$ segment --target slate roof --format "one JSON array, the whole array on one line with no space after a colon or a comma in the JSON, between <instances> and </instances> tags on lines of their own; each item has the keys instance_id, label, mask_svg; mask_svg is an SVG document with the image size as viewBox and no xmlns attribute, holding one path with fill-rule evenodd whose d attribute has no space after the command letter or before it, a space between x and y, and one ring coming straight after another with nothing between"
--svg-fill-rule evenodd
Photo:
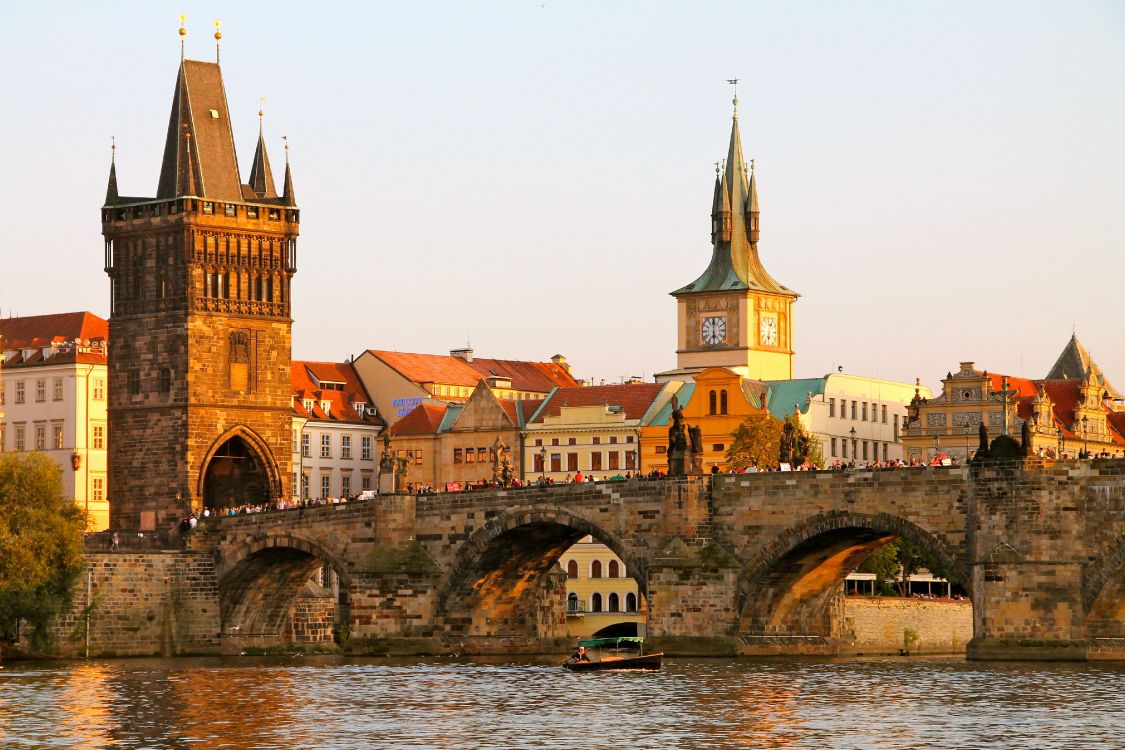
<instances>
[{"instance_id":1,"label":"slate roof","mask_svg":"<svg viewBox=\"0 0 1125 750\"><path fill-rule=\"evenodd\" d=\"M1118 399L1123 398L1122 394L1109 383L1101 369L1082 345L1077 339L1076 334L1072 336L1045 378L1050 379L1060 379L1083 380L1088 376L1110 394L1111 398Z\"/></svg>"},{"instance_id":2,"label":"slate roof","mask_svg":"<svg viewBox=\"0 0 1125 750\"><path fill-rule=\"evenodd\" d=\"M558 416L563 406L582 406L605 405L619 407L624 412L626 419L639 419L643 417L665 385L661 383L629 383L599 386L560 388L551 393L531 421L535 423L542 423L547 416Z\"/></svg>"},{"instance_id":3,"label":"slate roof","mask_svg":"<svg viewBox=\"0 0 1125 750\"><path fill-rule=\"evenodd\" d=\"M533 362L480 358L475 358L471 363L455 356L373 350L368 350L370 354L378 358L407 379L416 383L437 383L447 385L474 387L483 379L498 377L510 379L513 390L542 393L546 394L554 387L577 387L577 381L560 365L550 362Z\"/></svg>"}]
</instances>

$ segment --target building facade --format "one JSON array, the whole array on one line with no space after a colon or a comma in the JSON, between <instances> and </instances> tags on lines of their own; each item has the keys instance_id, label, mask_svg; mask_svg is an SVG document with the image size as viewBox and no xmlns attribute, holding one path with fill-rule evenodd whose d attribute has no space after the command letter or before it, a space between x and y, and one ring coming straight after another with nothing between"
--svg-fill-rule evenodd
<instances>
[{"instance_id":1,"label":"building facade","mask_svg":"<svg viewBox=\"0 0 1125 750\"><path fill-rule=\"evenodd\" d=\"M573 638L585 638L597 636L645 636L645 603L639 591L636 580L629 576L624 564L610 549L590 536L586 536L566 550L557 563L567 575L566 582L567 601L566 610L567 634Z\"/></svg>"},{"instance_id":2,"label":"building facade","mask_svg":"<svg viewBox=\"0 0 1125 750\"><path fill-rule=\"evenodd\" d=\"M111 281L110 335L116 344L109 351L108 415L110 440L109 477L112 527L126 529L168 528L190 511L247 502L265 502L290 496L292 420L290 371L291 317L290 283L295 270L299 216L287 159L283 194L277 194L261 129L247 184L241 180L221 70L218 64L181 59L173 99L156 197L128 197L118 193L114 163L101 213L106 271Z\"/></svg>"},{"instance_id":3,"label":"building facade","mask_svg":"<svg viewBox=\"0 0 1125 750\"><path fill-rule=\"evenodd\" d=\"M294 464L295 484L294 494L304 500L347 498L378 488L377 470L381 447L379 436L384 426L351 363L292 361L293 420L301 420L301 429L295 432L295 449L300 463Z\"/></svg>"},{"instance_id":4,"label":"building facade","mask_svg":"<svg viewBox=\"0 0 1125 750\"><path fill-rule=\"evenodd\" d=\"M46 453L60 467L64 495L88 513L88 528L94 532L109 527L109 498L107 486L107 456L108 436L106 411L108 330L106 321L88 312L69 313L0 319L0 451L38 451Z\"/></svg>"}]
</instances>

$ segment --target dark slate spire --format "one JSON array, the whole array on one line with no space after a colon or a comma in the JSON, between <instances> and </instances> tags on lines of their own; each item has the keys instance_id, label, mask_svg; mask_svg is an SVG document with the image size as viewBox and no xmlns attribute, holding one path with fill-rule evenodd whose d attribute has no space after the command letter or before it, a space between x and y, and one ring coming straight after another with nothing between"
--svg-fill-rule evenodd
<instances>
[{"instance_id":1,"label":"dark slate spire","mask_svg":"<svg viewBox=\"0 0 1125 750\"><path fill-rule=\"evenodd\" d=\"M164 154L156 198L164 199L190 195L225 201L239 201L243 198L226 97L220 69L216 63L181 60L170 116Z\"/></svg>"},{"instance_id":2,"label":"dark slate spire","mask_svg":"<svg viewBox=\"0 0 1125 750\"><path fill-rule=\"evenodd\" d=\"M114 141L111 147L111 169L110 169L106 195L104 205L108 206L113 205L117 202L119 196L115 168L115 151L116 147Z\"/></svg>"},{"instance_id":3,"label":"dark slate spire","mask_svg":"<svg viewBox=\"0 0 1125 750\"><path fill-rule=\"evenodd\" d=\"M274 182L264 139L264 133L261 121L263 112L259 111L260 123L259 137L254 156L249 178L249 186L257 198L277 198Z\"/></svg>"},{"instance_id":4,"label":"dark slate spire","mask_svg":"<svg viewBox=\"0 0 1125 750\"><path fill-rule=\"evenodd\" d=\"M283 200L286 206L296 206L290 166L287 156L284 179L283 192Z\"/></svg>"}]
</instances>

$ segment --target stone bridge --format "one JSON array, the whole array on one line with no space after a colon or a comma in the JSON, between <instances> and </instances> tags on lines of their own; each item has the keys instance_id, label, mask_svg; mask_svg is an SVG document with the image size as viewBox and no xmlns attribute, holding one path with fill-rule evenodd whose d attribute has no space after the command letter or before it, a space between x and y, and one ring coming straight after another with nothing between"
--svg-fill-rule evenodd
<instances>
[{"instance_id":1,"label":"stone bridge","mask_svg":"<svg viewBox=\"0 0 1125 750\"><path fill-rule=\"evenodd\" d=\"M646 598L649 642L672 650L751 654L837 652L841 636L843 579L868 555L896 537L908 539L940 559L972 595L975 634L968 651L973 658L1125 658L1125 460L1058 462L1029 459L961 467L731 475L675 480L636 480L414 496L390 494L367 501L209 520L189 538L189 550L213 555L223 632L281 641L290 636L295 603L318 568L327 565L337 574L351 639L424 640L444 648L490 650L565 636L563 576L555 563L563 551L589 533L621 557Z\"/></svg>"}]
</instances>

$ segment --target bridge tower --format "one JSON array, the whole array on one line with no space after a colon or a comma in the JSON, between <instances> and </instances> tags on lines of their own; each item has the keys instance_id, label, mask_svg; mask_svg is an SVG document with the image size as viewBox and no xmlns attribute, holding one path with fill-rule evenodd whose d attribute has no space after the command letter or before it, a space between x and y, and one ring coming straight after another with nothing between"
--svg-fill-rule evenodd
<instances>
[{"instance_id":1,"label":"bridge tower","mask_svg":"<svg viewBox=\"0 0 1125 750\"><path fill-rule=\"evenodd\" d=\"M113 163L102 215L106 270L111 282L108 424L111 527L125 529L166 529L191 510L289 497L291 480L291 280L295 270L299 219L287 154L282 194L276 192L261 125L248 184L241 181L220 64L180 59L156 197L119 196Z\"/></svg>"}]
</instances>

